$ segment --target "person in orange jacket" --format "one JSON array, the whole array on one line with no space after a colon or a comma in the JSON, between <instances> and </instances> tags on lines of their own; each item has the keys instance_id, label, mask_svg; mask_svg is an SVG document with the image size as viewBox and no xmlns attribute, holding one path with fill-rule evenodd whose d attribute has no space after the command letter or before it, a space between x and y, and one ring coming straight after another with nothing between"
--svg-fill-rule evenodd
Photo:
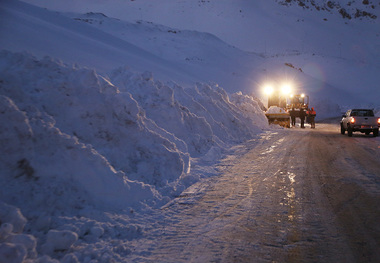
<instances>
[{"instance_id":1,"label":"person in orange jacket","mask_svg":"<svg viewBox=\"0 0 380 263\"><path fill-rule=\"evenodd\" d=\"M307 116L309 117L311 125L311 128L315 128L315 120L316 112L312 106L311 110L308 110L307 112Z\"/></svg>"}]
</instances>

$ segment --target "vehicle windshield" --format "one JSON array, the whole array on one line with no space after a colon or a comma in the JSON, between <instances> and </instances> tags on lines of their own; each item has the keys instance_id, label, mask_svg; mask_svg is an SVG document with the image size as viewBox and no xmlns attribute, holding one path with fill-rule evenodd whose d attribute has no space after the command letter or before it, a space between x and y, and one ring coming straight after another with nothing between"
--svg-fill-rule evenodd
<instances>
[{"instance_id":1,"label":"vehicle windshield","mask_svg":"<svg viewBox=\"0 0 380 263\"><path fill-rule=\"evenodd\" d=\"M354 110L351 112L351 116L367 117L373 117L374 115L373 111L371 110Z\"/></svg>"}]
</instances>

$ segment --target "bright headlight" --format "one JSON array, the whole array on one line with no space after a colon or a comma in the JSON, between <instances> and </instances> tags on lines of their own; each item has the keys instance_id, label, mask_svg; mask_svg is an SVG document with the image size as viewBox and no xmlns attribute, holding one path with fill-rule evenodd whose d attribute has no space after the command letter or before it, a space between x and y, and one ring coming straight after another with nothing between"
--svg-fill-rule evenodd
<instances>
[{"instance_id":1,"label":"bright headlight","mask_svg":"<svg viewBox=\"0 0 380 263\"><path fill-rule=\"evenodd\" d=\"M270 85L268 85L264 87L264 92L266 95L270 95L274 92L274 88Z\"/></svg>"},{"instance_id":2,"label":"bright headlight","mask_svg":"<svg viewBox=\"0 0 380 263\"><path fill-rule=\"evenodd\" d=\"M284 84L281 89L282 94L287 95L291 93L292 89L291 85L287 84Z\"/></svg>"}]
</instances>

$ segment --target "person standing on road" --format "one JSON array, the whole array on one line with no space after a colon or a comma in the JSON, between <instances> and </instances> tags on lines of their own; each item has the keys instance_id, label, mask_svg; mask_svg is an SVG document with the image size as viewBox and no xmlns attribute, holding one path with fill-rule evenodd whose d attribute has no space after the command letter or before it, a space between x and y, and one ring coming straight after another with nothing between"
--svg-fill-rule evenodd
<instances>
[{"instance_id":1,"label":"person standing on road","mask_svg":"<svg viewBox=\"0 0 380 263\"><path fill-rule=\"evenodd\" d=\"M310 113L309 115L310 109L308 108L306 112L306 123L310 123L309 124L311 123L310 118Z\"/></svg>"},{"instance_id":2,"label":"person standing on road","mask_svg":"<svg viewBox=\"0 0 380 263\"><path fill-rule=\"evenodd\" d=\"M301 128L305 128L304 123L305 122L305 118L306 114L304 109L302 107L300 110L299 116L300 115L301 124Z\"/></svg>"},{"instance_id":3,"label":"person standing on road","mask_svg":"<svg viewBox=\"0 0 380 263\"><path fill-rule=\"evenodd\" d=\"M306 122L310 124L311 123L310 118L310 113L311 109L309 107L306 111Z\"/></svg>"},{"instance_id":4,"label":"person standing on road","mask_svg":"<svg viewBox=\"0 0 380 263\"><path fill-rule=\"evenodd\" d=\"M289 111L291 119L291 123L292 127L295 127L296 123L296 113L294 108L293 108Z\"/></svg>"},{"instance_id":5,"label":"person standing on road","mask_svg":"<svg viewBox=\"0 0 380 263\"><path fill-rule=\"evenodd\" d=\"M312 107L310 111L307 112L310 119L311 127L311 128L315 128L315 120L316 112L313 107Z\"/></svg>"}]
</instances>

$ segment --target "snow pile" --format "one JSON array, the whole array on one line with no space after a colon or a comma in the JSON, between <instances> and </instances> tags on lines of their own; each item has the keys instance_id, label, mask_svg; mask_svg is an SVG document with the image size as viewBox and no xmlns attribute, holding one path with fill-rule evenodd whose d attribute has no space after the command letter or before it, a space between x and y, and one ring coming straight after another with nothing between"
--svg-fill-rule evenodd
<instances>
[{"instance_id":1,"label":"snow pile","mask_svg":"<svg viewBox=\"0 0 380 263\"><path fill-rule=\"evenodd\" d=\"M184 151L189 150L192 156L197 156L205 154L211 148L214 143L212 130L204 118L199 117L186 108L182 107L174 98L174 90L158 81L154 81L151 73L147 72L143 74L134 74L127 70L123 69L117 69L111 76L111 81L118 86L121 91L126 92L130 92L145 111L147 117L151 119L159 126L170 132L180 139L176 143L178 147Z\"/></svg>"},{"instance_id":2,"label":"snow pile","mask_svg":"<svg viewBox=\"0 0 380 263\"><path fill-rule=\"evenodd\" d=\"M272 106L265 112L268 114L283 114L287 112L284 109L277 106Z\"/></svg>"},{"instance_id":3,"label":"snow pile","mask_svg":"<svg viewBox=\"0 0 380 263\"><path fill-rule=\"evenodd\" d=\"M19 209L13 206L0 202L0 262L12 263L31 262L57 263L58 262L67 263L90 262L95 259L99 262L122 262L126 255L130 253L127 244L128 240L141 236L141 229L139 226L127 221L128 215L132 215L133 209L126 216L121 210L117 216L111 215L106 216L101 211L93 210L88 207L79 211L67 209L58 210L54 213L49 214L43 209L47 207L36 207L34 212L26 210L29 215L28 221L24 216ZM107 242L112 243L109 246Z\"/></svg>"},{"instance_id":4,"label":"snow pile","mask_svg":"<svg viewBox=\"0 0 380 263\"><path fill-rule=\"evenodd\" d=\"M251 97L242 95L241 93L233 94L230 99L227 93L221 88L217 86L211 87L210 85L198 83L195 88L184 88L174 83L163 84L159 81L154 81L151 73L147 72L143 74L135 74L125 69L121 68L114 71L110 77L112 82L119 87L120 91L130 92L145 111L148 118L152 119L156 124L173 134L183 142L185 142L189 152L192 157L198 157L207 153L213 146L226 147L230 144L244 141L250 138L259 132L267 125L265 118L257 102ZM184 149L182 142L179 146L177 141L177 148Z\"/></svg>"},{"instance_id":5,"label":"snow pile","mask_svg":"<svg viewBox=\"0 0 380 263\"><path fill-rule=\"evenodd\" d=\"M4 198L17 200L22 203L22 199L33 200L33 205L41 207L54 205L55 208L69 206L78 206L78 202L83 204L89 202L100 207L115 208L124 207L126 202L130 204L137 204L148 199L153 199L154 195L151 189L146 185L128 180L123 172L116 172L104 157L99 154L91 145L84 145L75 138L61 132L58 128L54 127L54 120L45 113L41 113L31 105L24 106L29 107L28 116L23 112L7 97L1 96L0 118L1 122L0 143L3 153L0 160L0 167L2 171L1 181L2 185L8 185L7 190L2 193ZM53 195L58 192L65 193L69 198L62 199L58 196ZM35 190L40 192L39 188L46 189L39 195L35 196Z\"/></svg>"},{"instance_id":6,"label":"snow pile","mask_svg":"<svg viewBox=\"0 0 380 263\"><path fill-rule=\"evenodd\" d=\"M114 222L101 211L131 211L161 205L182 192L185 188L199 179L199 175L191 174L191 158L204 158L213 162L220 158L225 148L253 137L267 127L265 117L257 102L251 97L237 93L230 96L220 87L197 83L195 88L184 88L172 82L166 84L153 80L152 74L148 72L141 74L122 69L115 70L108 79L90 69L67 65L48 57L38 61L33 55L3 51L0 54L0 146L2 150L0 157L0 184L8 186L0 191L1 211L14 211L0 214L0 256L10 255L9 262L20 262L24 259L45 255L46 263L53 257L67 260L84 262L86 257L110 259L107 255L113 254L112 247L100 252L93 247L102 239L122 236L121 231L129 238L139 237L139 228L123 223ZM87 254L71 254L76 248L85 250ZM97 221L90 223L94 215L108 224L101 224ZM120 254L129 252L121 243ZM29 235L22 234L26 224ZM115 225L119 226L117 230L112 230Z\"/></svg>"},{"instance_id":7,"label":"snow pile","mask_svg":"<svg viewBox=\"0 0 380 263\"><path fill-rule=\"evenodd\" d=\"M1 221L0 230L0 262L14 263L23 262L24 259L28 257L31 258L35 258L37 254L36 250L37 242L34 236L26 234L22 234L24 228L27 221L18 208L8 205L0 201L0 223Z\"/></svg>"}]
</instances>

